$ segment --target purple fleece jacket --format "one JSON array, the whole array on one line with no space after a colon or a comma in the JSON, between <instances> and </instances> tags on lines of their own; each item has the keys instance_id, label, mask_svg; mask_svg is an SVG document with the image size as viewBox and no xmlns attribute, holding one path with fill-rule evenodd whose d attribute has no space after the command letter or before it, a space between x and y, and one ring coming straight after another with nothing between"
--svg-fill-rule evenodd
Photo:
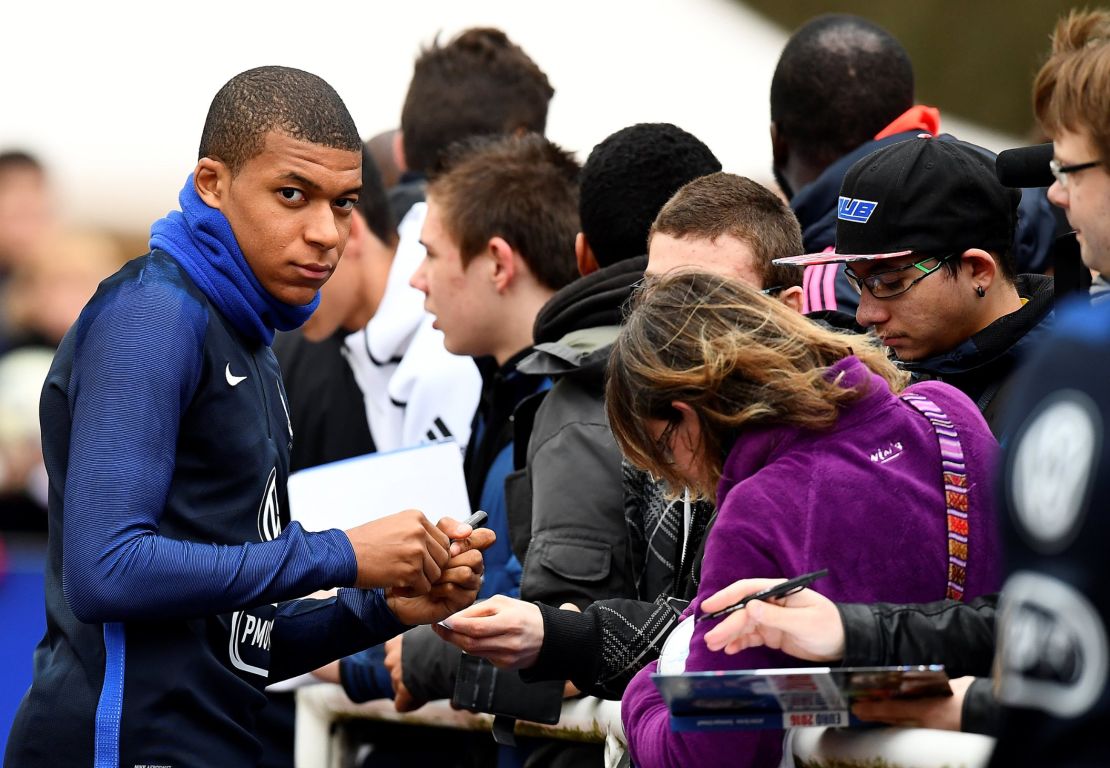
<instances>
[{"instance_id":1,"label":"purple fleece jacket","mask_svg":"<svg viewBox=\"0 0 1110 768\"><path fill-rule=\"evenodd\" d=\"M917 410L891 393L884 380L873 374L854 356L831 366L830 375L844 372L844 386L869 385L867 395L843 408L833 429L817 432L784 425L744 433L728 455L718 489L718 515L707 539L698 593L686 613L696 612L702 600L737 580L752 577L790 577L828 567L830 574L814 587L836 602L923 602L944 599L947 585L947 516L939 444L931 423ZM631 681L622 700L622 716L634 762L641 768L664 766L776 766L781 758L783 731L671 732L668 709L650 678L658 663L652 662ZM996 591L1000 584L1000 546L996 528L992 481L999 448L975 405L958 390L938 382L922 382L907 389L933 400L956 426L966 459L969 488L968 560L965 598ZM732 655L708 651L703 637L714 621L697 624L686 666L687 671L802 666L804 662L763 647Z\"/></svg>"}]
</instances>

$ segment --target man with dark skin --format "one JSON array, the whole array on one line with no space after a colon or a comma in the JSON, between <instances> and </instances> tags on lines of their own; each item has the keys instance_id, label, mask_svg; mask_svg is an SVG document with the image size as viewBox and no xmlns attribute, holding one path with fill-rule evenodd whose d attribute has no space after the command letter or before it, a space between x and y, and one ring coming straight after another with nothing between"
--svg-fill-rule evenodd
<instances>
[{"instance_id":1,"label":"man with dark skin","mask_svg":"<svg viewBox=\"0 0 1110 768\"><path fill-rule=\"evenodd\" d=\"M275 331L297 328L311 313L346 244L361 183L360 141L352 120L335 91L317 76L278 66L241 72L221 89L209 110L196 167L180 193L180 207L152 227L151 251L106 280L59 347L41 398L43 452L50 480L46 634L36 651L34 681L16 717L5 756L5 766L255 765L260 748L252 727L266 685L389 638L413 624L434 622L474 599L482 573L481 552L494 537L447 518L437 526L412 509L350 529L309 532L290 520L285 485L293 436L280 374L270 346ZM338 587L335 597L299 601L302 595Z\"/></svg>"}]
</instances>

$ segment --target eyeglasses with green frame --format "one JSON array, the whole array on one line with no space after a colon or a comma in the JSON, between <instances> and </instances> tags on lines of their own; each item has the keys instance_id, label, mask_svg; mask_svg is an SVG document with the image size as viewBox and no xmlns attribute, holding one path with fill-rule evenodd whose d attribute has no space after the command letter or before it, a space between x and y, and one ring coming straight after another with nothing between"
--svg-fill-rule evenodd
<instances>
[{"instance_id":1,"label":"eyeglasses with green frame","mask_svg":"<svg viewBox=\"0 0 1110 768\"><path fill-rule=\"evenodd\" d=\"M914 263L901 267L873 273L865 277L861 277L853 272L850 266L845 269L845 274L856 291L861 294L864 286L875 299L888 299L903 294L919 282L940 269L943 265L959 255L955 253L939 256L928 256Z\"/></svg>"}]
</instances>

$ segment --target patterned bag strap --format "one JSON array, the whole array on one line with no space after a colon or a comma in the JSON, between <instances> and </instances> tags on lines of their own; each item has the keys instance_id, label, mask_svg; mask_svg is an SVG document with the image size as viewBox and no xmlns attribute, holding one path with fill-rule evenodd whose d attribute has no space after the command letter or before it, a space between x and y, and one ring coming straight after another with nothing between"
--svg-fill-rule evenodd
<instances>
[{"instance_id":1,"label":"patterned bag strap","mask_svg":"<svg viewBox=\"0 0 1110 768\"><path fill-rule=\"evenodd\" d=\"M924 396L913 393L903 393L901 398L921 413L930 423L937 437L940 448L946 507L948 567L946 598L956 600L963 600L965 589L969 534L969 505L968 482L964 454L958 432L954 425L941 408Z\"/></svg>"}]
</instances>

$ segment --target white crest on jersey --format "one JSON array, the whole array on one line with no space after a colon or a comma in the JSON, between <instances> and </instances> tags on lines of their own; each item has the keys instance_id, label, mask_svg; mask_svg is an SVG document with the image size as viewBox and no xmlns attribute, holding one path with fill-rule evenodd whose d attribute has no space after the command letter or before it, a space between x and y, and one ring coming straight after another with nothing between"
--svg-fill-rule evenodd
<instances>
[{"instance_id":1,"label":"white crest on jersey","mask_svg":"<svg viewBox=\"0 0 1110 768\"><path fill-rule=\"evenodd\" d=\"M1102 428L1098 408L1085 393L1074 390L1062 390L1043 402L1015 439L1014 459L1010 468L1008 488L1016 526L1033 550L1048 554L1059 553L1071 543L1081 527L1086 514L1093 473L1101 454Z\"/></svg>"},{"instance_id":2,"label":"white crest on jersey","mask_svg":"<svg viewBox=\"0 0 1110 768\"><path fill-rule=\"evenodd\" d=\"M270 541L280 535L282 529L280 517L280 510L276 485L276 467L271 470L265 487L265 491L258 512L257 530L260 538L264 541Z\"/></svg>"}]
</instances>

